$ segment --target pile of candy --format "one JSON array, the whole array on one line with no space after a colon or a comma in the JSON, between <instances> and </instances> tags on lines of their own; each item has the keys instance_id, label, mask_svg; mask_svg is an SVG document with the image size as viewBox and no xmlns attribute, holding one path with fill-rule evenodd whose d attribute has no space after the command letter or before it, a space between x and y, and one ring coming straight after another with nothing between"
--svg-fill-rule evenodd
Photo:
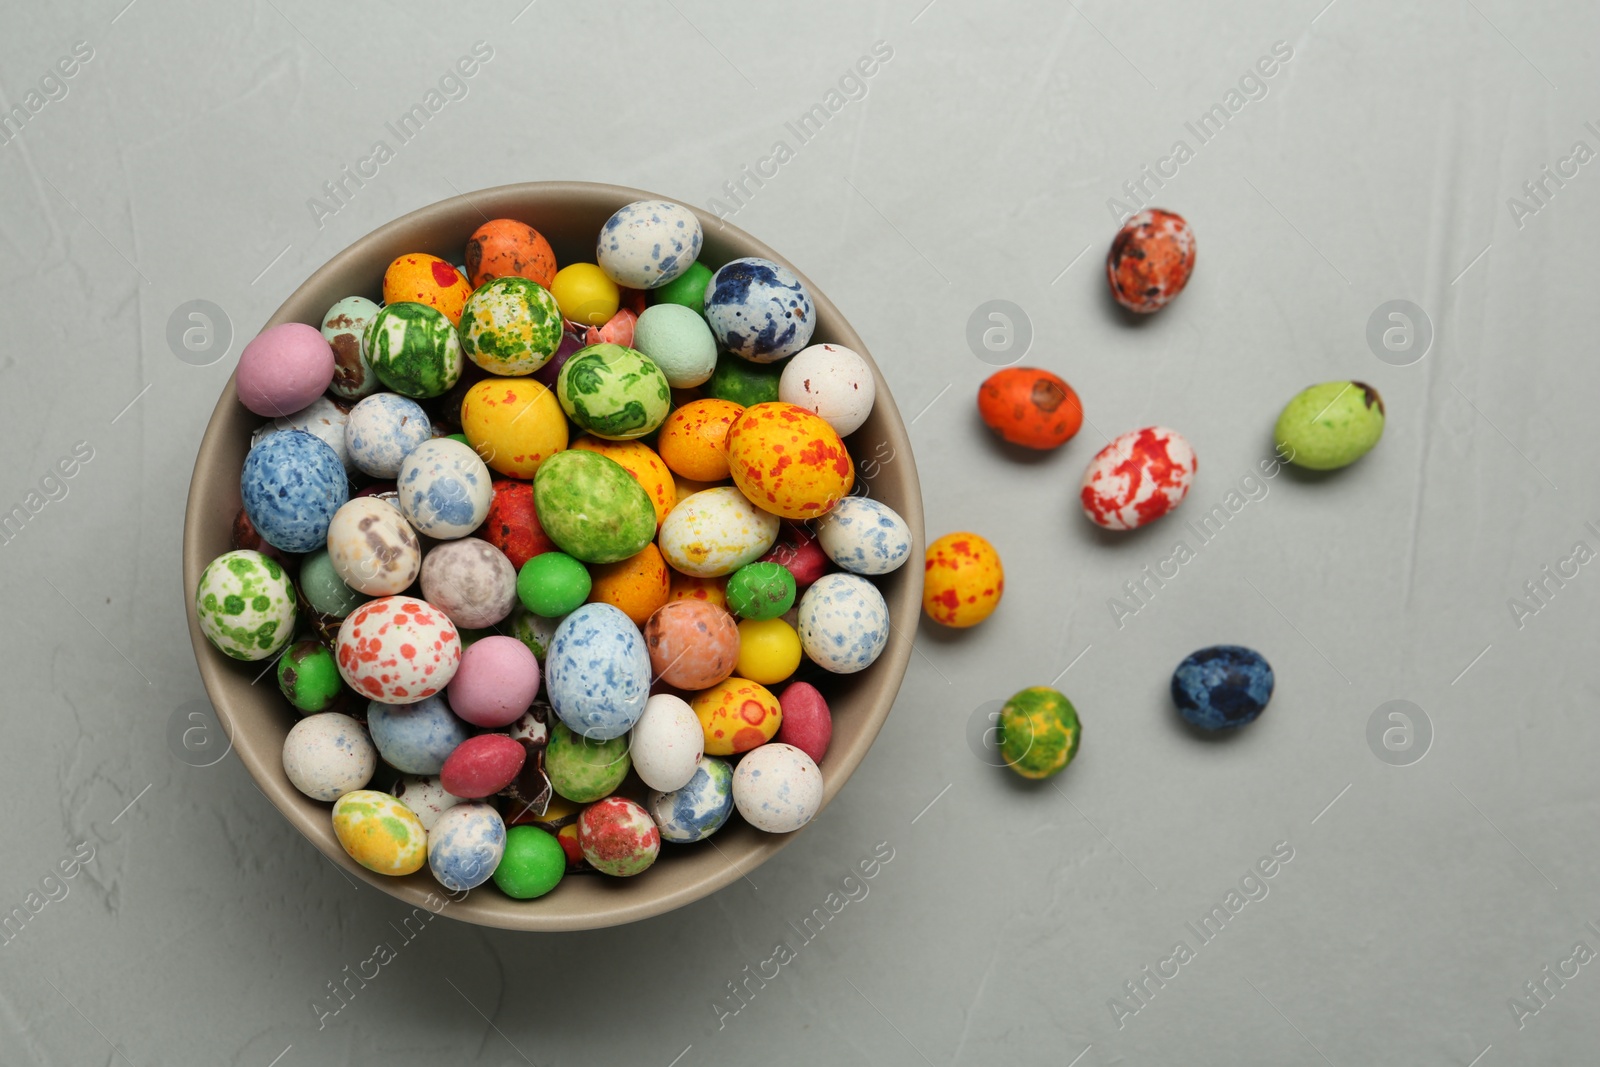
<instances>
[{"instance_id":1,"label":"pile of candy","mask_svg":"<svg viewBox=\"0 0 1600 1067\"><path fill-rule=\"evenodd\" d=\"M294 322L265 329L242 352L236 378L240 402L265 419L244 462L232 550L208 564L194 593L199 625L216 648L239 660L277 659L278 685L300 717L283 744L284 774L305 795L330 804L335 834L353 859L379 874L408 875L424 865L451 891L493 883L515 899L541 897L574 869L631 877L651 867L663 843L701 842L738 814L763 832L793 832L819 811L832 724L825 679L868 669L888 644L889 608L871 578L897 570L912 554L909 525L888 506L861 495L846 438L864 424L875 403L875 375L857 352L813 339L813 298L792 271L762 258L700 263L701 226L689 209L652 199L620 208L599 231L595 262L558 266L549 242L523 220L487 221L465 246L463 268L422 252L398 257L382 276L382 304L356 294L336 302L318 327Z\"/></svg>"}]
</instances>

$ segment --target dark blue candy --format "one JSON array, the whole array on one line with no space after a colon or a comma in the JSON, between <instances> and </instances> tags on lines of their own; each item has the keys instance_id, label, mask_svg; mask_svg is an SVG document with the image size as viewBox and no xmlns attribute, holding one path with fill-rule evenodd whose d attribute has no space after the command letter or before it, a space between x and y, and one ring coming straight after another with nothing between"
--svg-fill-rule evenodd
<instances>
[{"instance_id":1,"label":"dark blue candy","mask_svg":"<svg viewBox=\"0 0 1600 1067\"><path fill-rule=\"evenodd\" d=\"M1186 657L1173 673L1171 684L1172 696L1183 718L1197 728L1216 731L1240 727L1254 721L1265 708L1272 694L1275 680L1272 668L1258 652L1241 646L1219 645L1199 650Z\"/></svg>"}]
</instances>

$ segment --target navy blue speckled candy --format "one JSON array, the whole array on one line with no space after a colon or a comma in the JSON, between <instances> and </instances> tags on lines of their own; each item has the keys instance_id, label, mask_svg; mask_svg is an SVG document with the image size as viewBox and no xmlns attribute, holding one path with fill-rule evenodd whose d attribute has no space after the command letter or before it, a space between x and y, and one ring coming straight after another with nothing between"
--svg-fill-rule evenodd
<instances>
[{"instance_id":1,"label":"navy blue speckled candy","mask_svg":"<svg viewBox=\"0 0 1600 1067\"><path fill-rule=\"evenodd\" d=\"M344 465L336 451L322 440L303 430L282 430L269 435L248 452L241 475L241 499L250 522L265 542L285 552L303 553L324 547L333 515L349 497L349 485Z\"/></svg>"},{"instance_id":2,"label":"navy blue speckled candy","mask_svg":"<svg viewBox=\"0 0 1600 1067\"><path fill-rule=\"evenodd\" d=\"M1216 731L1240 727L1254 721L1266 707L1274 688L1274 673L1264 657L1253 649L1229 645L1219 645L1199 650L1186 657L1173 673L1171 684L1172 696L1183 718L1197 728Z\"/></svg>"},{"instance_id":3,"label":"navy blue speckled candy","mask_svg":"<svg viewBox=\"0 0 1600 1067\"><path fill-rule=\"evenodd\" d=\"M771 260L749 257L730 261L718 269L706 286L704 314L718 342L731 353L755 363L772 363L795 354L809 344L815 325L815 309L810 294L792 272Z\"/></svg>"}]
</instances>

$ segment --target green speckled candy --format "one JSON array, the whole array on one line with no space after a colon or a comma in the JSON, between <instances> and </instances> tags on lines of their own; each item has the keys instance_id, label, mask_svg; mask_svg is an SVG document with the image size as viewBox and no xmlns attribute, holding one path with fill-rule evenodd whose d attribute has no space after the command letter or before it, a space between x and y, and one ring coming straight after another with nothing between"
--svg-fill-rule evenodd
<instances>
[{"instance_id":1,"label":"green speckled candy","mask_svg":"<svg viewBox=\"0 0 1600 1067\"><path fill-rule=\"evenodd\" d=\"M660 368L643 353L621 345L602 343L586 347L571 356L562 367L557 382L557 398L569 418L593 435L611 440L630 440L649 434L661 425L669 413L671 400L669 383Z\"/></svg>"},{"instance_id":2,"label":"green speckled candy","mask_svg":"<svg viewBox=\"0 0 1600 1067\"><path fill-rule=\"evenodd\" d=\"M1274 435L1279 455L1300 467L1318 471L1338 469L1355 462L1373 448L1382 435L1385 423L1385 409L1379 393L1369 385L1353 381L1339 381L1314 385L1299 393L1285 406L1276 423Z\"/></svg>"},{"instance_id":3,"label":"green speckled candy","mask_svg":"<svg viewBox=\"0 0 1600 1067\"><path fill-rule=\"evenodd\" d=\"M648 493L628 471L607 456L585 450L571 449L556 453L541 464L534 478L535 510L545 533L563 552L585 563L613 563L635 555L654 539L656 528L655 512Z\"/></svg>"},{"instance_id":4,"label":"green speckled candy","mask_svg":"<svg viewBox=\"0 0 1600 1067\"><path fill-rule=\"evenodd\" d=\"M349 587L339 576L334 568L329 552L324 548L307 555L302 561L298 576L299 588L308 606L319 613L341 620L352 611L372 598Z\"/></svg>"},{"instance_id":5,"label":"green speckled candy","mask_svg":"<svg viewBox=\"0 0 1600 1067\"><path fill-rule=\"evenodd\" d=\"M296 596L287 575L277 562L253 550L234 550L217 557L203 570L195 594L196 614L203 633L216 648L235 659L253 661L271 658L292 639L296 615Z\"/></svg>"},{"instance_id":6,"label":"green speckled candy","mask_svg":"<svg viewBox=\"0 0 1600 1067\"><path fill-rule=\"evenodd\" d=\"M365 350L375 373L388 389L411 398L428 398L440 396L452 388L461 376L463 365L461 346L456 329L442 312L428 305L412 302L399 302L385 306L369 325L365 339Z\"/></svg>"},{"instance_id":7,"label":"green speckled candy","mask_svg":"<svg viewBox=\"0 0 1600 1067\"><path fill-rule=\"evenodd\" d=\"M343 681L332 653L317 639L305 639L290 646L278 660L276 675L280 689L292 705L304 715L327 711L339 704L344 690Z\"/></svg>"},{"instance_id":8,"label":"green speckled candy","mask_svg":"<svg viewBox=\"0 0 1600 1067\"><path fill-rule=\"evenodd\" d=\"M599 800L611 794L623 781L631 767L628 735L624 734L607 741L596 741L574 733L558 720L551 727L543 765L555 792L569 800L584 804Z\"/></svg>"},{"instance_id":9,"label":"green speckled candy","mask_svg":"<svg viewBox=\"0 0 1600 1067\"><path fill-rule=\"evenodd\" d=\"M1030 779L1044 779L1057 774L1067 766L1077 753L1081 738L1081 726L1074 708L1062 693L1047 687L1032 687L1021 691L1008 700L1000 714L999 746L1002 757L1015 773Z\"/></svg>"},{"instance_id":10,"label":"green speckled candy","mask_svg":"<svg viewBox=\"0 0 1600 1067\"><path fill-rule=\"evenodd\" d=\"M541 285L520 276L505 276L488 281L468 297L458 326L461 345L466 356L483 369L500 376L522 376L531 374L545 365L559 347L563 334L562 317L555 298Z\"/></svg>"},{"instance_id":11,"label":"green speckled candy","mask_svg":"<svg viewBox=\"0 0 1600 1067\"><path fill-rule=\"evenodd\" d=\"M728 353L723 353L718 357L717 366L702 390L706 396L730 401L748 408L758 404L774 402L779 399L779 385L784 363L758 364Z\"/></svg>"}]
</instances>

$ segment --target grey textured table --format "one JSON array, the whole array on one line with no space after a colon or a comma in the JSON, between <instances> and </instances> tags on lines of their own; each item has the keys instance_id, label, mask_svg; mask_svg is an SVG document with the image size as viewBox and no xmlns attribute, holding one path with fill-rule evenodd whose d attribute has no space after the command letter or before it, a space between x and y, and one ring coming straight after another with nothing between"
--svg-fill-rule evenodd
<instances>
[{"instance_id":1,"label":"grey textured table","mask_svg":"<svg viewBox=\"0 0 1600 1067\"><path fill-rule=\"evenodd\" d=\"M1593 440L1600 128L1594 5L1490 0L974 4L960 0L787 9L686 0L628 5L248 4L109 0L8 10L0 51L3 315L0 508L28 512L0 544L6 646L5 851L0 907L28 913L0 938L0 1060L7 1064L642 1063L1153 1063L1512 1064L1589 1062L1600 1031L1600 863L1594 843L1600 505ZM353 238L413 207L485 186L546 177L617 181L722 209L803 266L867 338L912 425L931 535L971 526L998 545L1012 580L1001 611L978 631L921 633L896 711L855 780L804 838L746 880L678 914L609 932L533 938L436 921L404 940L398 903L348 882L290 830L229 757L208 766L174 739L201 698L178 579L180 516L198 437L242 344L300 279ZM1155 422L1183 430L1202 462L1184 517L1244 499L1164 585L1148 579L1185 531L1173 519L1126 538L1095 536L1073 500L1081 469L1106 436ZM993 298L1018 304L1033 334L1026 361L1061 372L1083 396L1090 424L1060 452L1025 463L995 447L973 412L975 387L992 369L967 344L969 318ZM1382 390L1390 424L1376 452L1339 476L1253 478L1278 408L1305 384L1354 376ZM1126 184L1191 219L1200 263L1186 294L1155 319L1133 326L1108 303L1099 267ZM1170 669L1191 649L1223 640L1261 648L1280 680L1271 710L1239 738L1208 744L1177 729L1165 692ZM1056 678L1084 715L1087 742L1057 786L1024 787L974 745L990 701ZM190 300L215 302L233 331L226 358L175 358L168 319ZM341 1002L330 994L386 940L396 957ZM1422 309L1377 323L1395 349L1368 345L1369 319L1395 299ZM844 879L876 852L893 857L866 883ZM451 73L477 42L492 53L466 78ZM427 123L391 131L415 102Z\"/></svg>"}]
</instances>

